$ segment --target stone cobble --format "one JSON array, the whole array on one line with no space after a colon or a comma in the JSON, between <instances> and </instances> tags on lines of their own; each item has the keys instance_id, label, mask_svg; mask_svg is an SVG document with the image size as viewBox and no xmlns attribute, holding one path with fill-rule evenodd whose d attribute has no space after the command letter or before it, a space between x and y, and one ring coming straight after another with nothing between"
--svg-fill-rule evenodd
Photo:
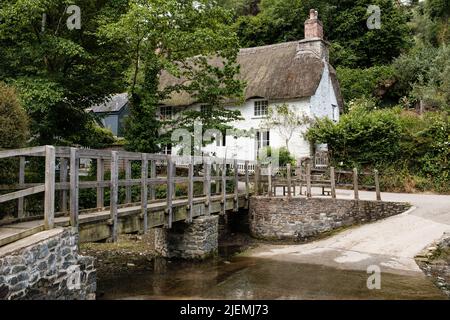
<instances>
[{"instance_id":1,"label":"stone cobble","mask_svg":"<svg viewBox=\"0 0 450 320\"><path fill-rule=\"evenodd\" d=\"M353 225L376 221L390 216L402 213L409 209L410 205L406 203L401 203L374 201L313 198L312 199L300 198L252 197L250 200L250 209L249 213L251 234L257 238L272 240L274 239L283 240L306 241L319 235L336 229Z\"/></svg>"},{"instance_id":2,"label":"stone cobble","mask_svg":"<svg viewBox=\"0 0 450 320\"><path fill-rule=\"evenodd\" d=\"M6 299L10 300L19 299L95 299L96 285L96 274L93 258L79 255L76 243L78 235L70 229L66 229L57 235L45 240L15 251L8 255L0 258L0 299Z\"/></svg>"},{"instance_id":3,"label":"stone cobble","mask_svg":"<svg viewBox=\"0 0 450 320\"><path fill-rule=\"evenodd\" d=\"M202 259L216 254L218 249L219 221L219 216L203 216L195 219L190 224L179 222L174 224L172 229L165 229L161 228L155 230L155 251L163 257L171 258L192 259Z\"/></svg>"}]
</instances>

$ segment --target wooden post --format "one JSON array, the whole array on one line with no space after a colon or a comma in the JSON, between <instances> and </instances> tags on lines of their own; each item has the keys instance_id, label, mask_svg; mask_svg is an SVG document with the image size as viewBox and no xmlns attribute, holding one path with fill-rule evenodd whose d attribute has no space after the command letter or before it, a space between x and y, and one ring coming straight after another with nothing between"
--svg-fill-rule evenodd
<instances>
[{"instance_id":1,"label":"wooden post","mask_svg":"<svg viewBox=\"0 0 450 320\"><path fill-rule=\"evenodd\" d=\"M148 204L148 181L147 183L148 175L148 155L145 153L142 154L141 171L141 211L143 219L143 230L144 234L146 234L148 230L148 214L147 210Z\"/></svg>"},{"instance_id":2,"label":"wooden post","mask_svg":"<svg viewBox=\"0 0 450 320\"><path fill-rule=\"evenodd\" d=\"M222 173L222 212L225 216L226 212L226 173L226 169L227 171L226 164L226 159L223 160Z\"/></svg>"},{"instance_id":3,"label":"wooden post","mask_svg":"<svg viewBox=\"0 0 450 320\"><path fill-rule=\"evenodd\" d=\"M207 171L209 171L208 169L210 165L209 162L209 158L204 158L203 161L203 193L206 197L208 194L208 188L211 193L211 174ZM210 183L208 183L208 176L209 174L209 179Z\"/></svg>"},{"instance_id":4,"label":"wooden post","mask_svg":"<svg viewBox=\"0 0 450 320\"><path fill-rule=\"evenodd\" d=\"M205 173L205 177L204 192L206 197L206 201L205 206L206 204L207 215L211 215L211 165L208 161L208 159L205 159L204 168ZM216 175L218 174L216 171ZM217 185L217 180L216 183Z\"/></svg>"},{"instance_id":5,"label":"wooden post","mask_svg":"<svg viewBox=\"0 0 450 320\"><path fill-rule=\"evenodd\" d=\"M245 168L245 194L247 201L249 198L249 192L250 194L249 185L250 181L249 180L249 161L245 161L244 170Z\"/></svg>"},{"instance_id":6,"label":"wooden post","mask_svg":"<svg viewBox=\"0 0 450 320\"><path fill-rule=\"evenodd\" d=\"M260 195L259 194L260 174L260 165L258 164L255 165L254 182L254 191L256 196Z\"/></svg>"},{"instance_id":7,"label":"wooden post","mask_svg":"<svg viewBox=\"0 0 450 320\"><path fill-rule=\"evenodd\" d=\"M237 160L235 159L233 164L234 166L234 179L235 183L234 194L234 201L235 207L234 211L237 212L239 211L239 203L238 205L239 196L238 189L239 185L238 166Z\"/></svg>"},{"instance_id":8,"label":"wooden post","mask_svg":"<svg viewBox=\"0 0 450 320\"><path fill-rule=\"evenodd\" d=\"M220 194L221 185L220 180L215 179L214 181L215 183L215 194ZM215 176L218 177L219 175L220 168L220 164L217 162L215 166Z\"/></svg>"},{"instance_id":9,"label":"wooden post","mask_svg":"<svg viewBox=\"0 0 450 320\"><path fill-rule=\"evenodd\" d=\"M153 179L157 178L156 177L156 160L152 160L150 163L150 177ZM150 196L151 200L155 200L156 198L156 188L153 184L151 187L150 185Z\"/></svg>"},{"instance_id":10,"label":"wooden post","mask_svg":"<svg viewBox=\"0 0 450 320\"><path fill-rule=\"evenodd\" d=\"M335 169L334 167L330 167L330 172L331 190L331 195L333 199L336 199L336 191L335 186L336 188L335 181Z\"/></svg>"},{"instance_id":11,"label":"wooden post","mask_svg":"<svg viewBox=\"0 0 450 320\"><path fill-rule=\"evenodd\" d=\"M78 229L79 204L79 161L78 150L75 148L70 148L70 223L72 227Z\"/></svg>"},{"instance_id":12,"label":"wooden post","mask_svg":"<svg viewBox=\"0 0 450 320\"><path fill-rule=\"evenodd\" d=\"M166 212L168 213L168 219L167 226L168 228L172 228L173 218L173 210L172 206L174 193L174 185L173 181L175 173L173 172L175 171L174 164L171 158L172 157L168 157L167 164L167 208Z\"/></svg>"},{"instance_id":13,"label":"wooden post","mask_svg":"<svg viewBox=\"0 0 450 320\"><path fill-rule=\"evenodd\" d=\"M125 159L125 178L126 180L130 180L132 176L132 174L131 161L127 159L126 161ZM128 204L132 202L132 191L131 186L129 186L127 185L125 189L125 203Z\"/></svg>"},{"instance_id":14,"label":"wooden post","mask_svg":"<svg viewBox=\"0 0 450 320\"><path fill-rule=\"evenodd\" d=\"M353 176L354 194L354 198L355 200L359 200L358 182L358 172L357 168L354 168L353 171Z\"/></svg>"},{"instance_id":15,"label":"wooden post","mask_svg":"<svg viewBox=\"0 0 450 320\"><path fill-rule=\"evenodd\" d=\"M55 200L55 148L52 146L45 146L45 183L44 188L45 192L44 211L44 225L46 230L52 229L54 226Z\"/></svg>"},{"instance_id":16,"label":"wooden post","mask_svg":"<svg viewBox=\"0 0 450 320\"><path fill-rule=\"evenodd\" d=\"M110 200L110 215L112 228L111 237L112 242L116 242L118 234L117 226L118 222L118 197L119 163L119 157L117 151L111 151L111 177Z\"/></svg>"},{"instance_id":17,"label":"wooden post","mask_svg":"<svg viewBox=\"0 0 450 320\"><path fill-rule=\"evenodd\" d=\"M68 174L68 163L66 158L60 158L60 181L61 183L65 183L67 182ZM66 213L67 211L67 191L68 190L64 189L60 191L60 208L61 212Z\"/></svg>"},{"instance_id":18,"label":"wooden post","mask_svg":"<svg viewBox=\"0 0 450 320\"><path fill-rule=\"evenodd\" d=\"M309 163L307 163L306 168L306 176L307 190L306 194L308 198L310 198L312 197L311 186L311 164Z\"/></svg>"},{"instance_id":19,"label":"wooden post","mask_svg":"<svg viewBox=\"0 0 450 320\"><path fill-rule=\"evenodd\" d=\"M287 165L287 182L288 194L288 198L291 198L292 196L292 191L291 174L291 165L289 162Z\"/></svg>"},{"instance_id":20,"label":"wooden post","mask_svg":"<svg viewBox=\"0 0 450 320\"><path fill-rule=\"evenodd\" d=\"M271 197L273 196L272 183L272 165L273 164L269 163L268 168L268 193L269 197Z\"/></svg>"},{"instance_id":21,"label":"wooden post","mask_svg":"<svg viewBox=\"0 0 450 320\"><path fill-rule=\"evenodd\" d=\"M20 157L19 170L19 185L21 185L22 186L25 182L25 157ZM24 216L24 197L20 197L18 200L18 218L23 218Z\"/></svg>"},{"instance_id":22,"label":"wooden post","mask_svg":"<svg viewBox=\"0 0 450 320\"><path fill-rule=\"evenodd\" d=\"M189 213L187 221L188 223L192 223L193 219L193 208L194 188L194 158L191 158L191 162L189 163L188 176L188 205Z\"/></svg>"},{"instance_id":23,"label":"wooden post","mask_svg":"<svg viewBox=\"0 0 450 320\"><path fill-rule=\"evenodd\" d=\"M103 210L104 206L104 187L102 186L98 186L96 191L97 195L97 208L99 211ZM104 159L100 158L98 159L97 160L97 182L101 183L102 182L104 181Z\"/></svg>"},{"instance_id":24,"label":"wooden post","mask_svg":"<svg viewBox=\"0 0 450 320\"><path fill-rule=\"evenodd\" d=\"M381 196L379 180L379 173L377 169L375 169L374 172L374 176L376 192L376 197L377 201L381 201Z\"/></svg>"}]
</instances>

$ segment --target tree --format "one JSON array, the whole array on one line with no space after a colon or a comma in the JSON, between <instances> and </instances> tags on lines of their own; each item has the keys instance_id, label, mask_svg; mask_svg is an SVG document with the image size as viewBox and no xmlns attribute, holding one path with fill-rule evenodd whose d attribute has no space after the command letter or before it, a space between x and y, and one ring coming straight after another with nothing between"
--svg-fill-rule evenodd
<instances>
[{"instance_id":1,"label":"tree","mask_svg":"<svg viewBox=\"0 0 450 320\"><path fill-rule=\"evenodd\" d=\"M349 102L355 99L366 97L373 97L380 101L384 102L392 97L396 104L400 97L391 92L396 83L394 67L387 65L385 66L376 66L364 69L357 68L337 67L337 73L342 94L347 107Z\"/></svg>"},{"instance_id":2,"label":"tree","mask_svg":"<svg viewBox=\"0 0 450 320\"><path fill-rule=\"evenodd\" d=\"M422 111L430 108L435 109L450 110L450 76L450 51L449 47L443 46L439 48L427 47L418 47L407 54L403 55L394 62L394 66L396 70L396 76L398 80L398 85L401 92L410 102L411 105L420 104Z\"/></svg>"},{"instance_id":3,"label":"tree","mask_svg":"<svg viewBox=\"0 0 450 320\"><path fill-rule=\"evenodd\" d=\"M308 17L309 11L312 7L319 11L319 17L324 25L325 36L333 45L332 63L337 66L356 67L364 68L382 64L389 63L408 47L409 29L407 25L407 17L402 7L398 7L392 0L313 0L262 0L260 5L261 11L257 16L243 16L238 19L235 26L242 46L249 47L304 39L304 22ZM368 30L366 23L369 16L367 10L369 5L378 5L382 11L381 29Z\"/></svg>"},{"instance_id":4,"label":"tree","mask_svg":"<svg viewBox=\"0 0 450 320\"><path fill-rule=\"evenodd\" d=\"M99 32L106 39L123 42L128 45L127 57L132 62L130 68L131 79L130 84L132 116L128 126L129 130L128 136L130 149L136 150L145 145L142 150L154 150L162 142L167 142L170 133L175 127L188 129L192 134L195 121L202 121L205 130L210 126L225 128L227 123L238 119L239 112L225 110L223 102L230 99L241 100L243 93L243 83L235 78L240 69L236 62L239 45L237 39L231 28L232 14L209 0L194 1L158 0L130 1L130 9L116 21L105 26ZM211 107L211 112L203 113L190 110L179 114L176 122L169 123L163 138L157 136L155 132L161 132L159 124L149 120L156 115L156 108L173 94L183 91L191 95L197 102ZM163 71L180 80L177 84L163 88L159 87L159 76Z\"/></svg>"},{"instance_id":5,"label":"tree","mask_svg":"<svg viewBox=\"0 0 450 320\"><path fill-rule=\"evenodd\" d=\"M88 134L92 117L84 110L94 104L102 102L109 94L123 91L122 75L126 61L121 52L125 45L118 42L101 43L96 35L99 25L116 18L127 6L127 0L87 0L80 3L81 15L81 29L70 30L65 24L70 15L66 10L73 1L61 0L2 0L0 11L0 56L0 79L16 87L21 101L30 117L31 133L35 144L80 143L79 137Z\"/></svg>"},{"instance_id":6,"label":"tree","mask_svg":"<svg viewBox=\"0 0 450 320\"><path fill-rule=\"evenodd\" d=\"M286 149L289 153L289 143L295 133L300 133L298 132L301 128L307 124L311 123L311 119L307 115L303 114L299 114L293 110L288 104L285 103L283 104L269 107L268 112L267 118L263 122L263 126L269 129L275 129L280 135L284 139Z\"/></svg>"},{"instance_id":7,"label":"tree","mask_svg":"<svg viewBox=\"0 0 450 320\"><path fill-rule=\"evenodd\" d=\"M217 4L222 7L228 10L232 10L235 14L236 18L237 17L248 15L255 15L259 13L259 6L260 0L217 0Z\"/></svg>"},{"instance_id":8,"label":"tree","mask_svg":"<svg viewBox=\"0 0 450 320\"><path fill-rule=\"evenodd\" d=\"M19 148L25 146L26 143L29 136L28 125L28 118L18 99L16 91L13 88L6 85L2 82L0 82L0 149L7 148Z\"/></svg>"},{"instance_id":9,"label":"tree","mask_svg":"<svg viewBox=\"0 0 450 320\"><path fill-rule=\"evenodd\" d=\"M2 82L0 82L0 150L3 149L20 148L25 146L29 136L28 123L29 123L28 118L18 99L16 91ZM5 159L0 159L0 180L2 184L12 183L17 182L18 161L16 159L9 158ZM7 212L10 208L10 204L0 204L0 220L6 210Z\"/></svg>"}]
</instances>

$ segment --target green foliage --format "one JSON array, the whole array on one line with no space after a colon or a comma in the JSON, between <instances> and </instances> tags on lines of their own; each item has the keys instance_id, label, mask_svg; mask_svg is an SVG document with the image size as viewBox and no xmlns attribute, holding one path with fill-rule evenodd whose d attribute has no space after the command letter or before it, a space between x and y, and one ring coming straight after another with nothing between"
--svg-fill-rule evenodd
<instances>
[{"instance_id":1,"label":"green foliage","mask_svg":"<svg viewBox=\"0 0 450 320\"><path fill-rule=\"evenodd\" d=\"M29 136L28 125L28 118L17 97L16 91L11 87L5 85L4 83L0 82L0 150L5 148L6 149L24 147ZM1 184L12 183L17 182L18 163L18 159L0 159L0 178ZM3 204L0 204L0 210L8 211Z\"/></svg>"},{"instance_id":2,"label":"green foliage","mask_svg":"<svg viewBox=\"0 0 450 320\"><path fill-rule=\"evenodd\" d=\"M170 141L171 131L175 128L184 128L193 133L194 122L200 120L205 130L211 127L219 130L227 128L226 124L239 118L239 112L226 110L223 106L224 100L234 99L241 100L243 93L243 83L234 76L240 71L236 61L239 47L237 37L231 28L232 14L209 0L194 1L158 0L130 1L130 9L116 21L103 26L99 33L106 41L118 41L130 44L126 53L130 66L130 90L132 95L131 108L131 119L128 124L126 136L129 141L128 149L138 151L155 151L158 145ZM164 128L165 136L161 138L157 134L160 128L158 123L154 121L157 107L173 94L183 91L188 92L197 102L211 106L213 112L203 113L191 110L179 114L175 122L165 124ZM162 89L158 86L159 74L162 70L184 81L173 86ZM214 58L221 63L210 63Z\"/></svg>"},{"instance_id":3,"label":"green foliage","mask_svg":"<svg viewBox=\"0 0 450 320\"><path fill-rule=\"evenodd\" d=\"M390 0L334 0L330 1L294 0L262 0L260 5L261 11L257 16L243 16L238 19L235 26L242 46L249 47L304 39L304 21L308 18L310 9L314 8L319 11L319 17L324 25L325 36L333 45L332 61L334 65L355 68L364 68L389 63L403 51L408 45L409 31L406 14ZM382 29L369 30L366 25L368 17L367 9L369 5L379 5L382 11Z\"/></svg>"},{"instance_id":4,"label":"green foliage","mask_svg":"<svg viewBox=\"0 0 450 320\"><path fill-rule=\"evenodd\" d=\"M18 148L24 146L29 135L28 128L28 118L18 99L16 91L12 88L0 82L0 149L5 148Z\"/></svg>"},{"instance_id":5,"label":"green foliage","mask_svg":"<svg viewBox=\"0 0 450 320\"><path fill-rule=\"evenodd\" d=\"M447 0L427 0L425 3L425 10L430 17L433 18L442 18L447 19L450 15L450 2Z\"/></svg>"},{"instance_id":6,"label":"green foliage","mask_svg":"<svg viewBox=\"0 0 450 320\"><path fill-rule=\"evenodd\" d=\"M258 160L262 163L269 163L273 161L272 158L274 156L278 156L278 163L280 167L284 167L289 163L294 166L296 163L294 156L290 153L288 149L284 147L278 148L280 149L275 149L269 146L265 148L264 152L261 154L265 155L261 157Z\"/></svg>"},{"instance_id":7,"label":"green foliage","mask_svg":"<svg viewBox=\"0 0 450 320\"><path fill-rule=\"evenodd\" d=\"M345 167L349 167L371 165L381 166L390 162L401 154L401 151L398 138L401 132L401 128L398 122L398 110L368 111L366 107L356 107L355 105L351 112L341 117L340 121L336 123L328 119L318 119L315 125L308 131L307 136L310 141L322 143L327 143L331 152L333 159L337 162L343 162Z\"/></svg>"},{"instance_id":8,"label":"green foliage","mask_svg":"<svg viewBox=\"0 0 450 320\"><path fill-rule=\"evenodd\" d=\"M69 141L80 144L79 138L83 132L88 133L90 117L84 110L94 104L102 101L111 93L122 91L122 75L125 60L122 54L122 48L126 47L125 43L116 42L107 44L101 43L96 35L96 31L102 21L115 18L127 5L127 0L88 0L81 3L82 26L80 30L69 30L66 26L66 20L69 16L65 11L71 1L63 0L3 0L0 9L0 56L0 79L17 87L22 102L30 117L31 133L35 144L54 144L60 141ZM43 28L42 23L44 12L46 16L46 22Z\"/></svg>"},{"instance_id":9,"label":"green foliage","mask_svg":"<svg viewBox=\"0 0 450 320\"><path fill-rule=\"evenodd\" d=\"M160 70L159 63L155 55L149 53L144 69L144 77L142 85L137 83L132 93L130 102L131 108L130 114L125 123L125 127L126 149L130 151L152 153L159 151L158 140L161 125L157 119L157 115L156 111L158 104L158 77Z\"/></svg>"},{"instance_id":10,"label":"green foliage","mask_svg":"<svg viewBox=\"0 0 450 320\"><path fill-rule=\"evenodd\" d=\"M393 85L395 76L393 67L389 66L374 66L374 67L363 69L358 68L356 69L341 67L337 67L337 73L344 101L349 102L355 99L366 97L375 97L379 100L386 99L386 91Z\"/></svg>"},{"instance_id":11,"label":"green foliage","mask_svg":"<svg viewBox=\"0 0 450 320\"><path fill-rule=\"evenodd\" d=\"M438 48L430 47L419 47L407 54L403 55L396 60L394 64L398 81L398 86L400 93L410 99L410 105L420 100L424 103L426 108L435 108L443 110L450 110L450 47L446 46L442 46Z\"/></svg>"},{"instance_id":12,"label":"green foliage","mask_svg":"<svg viewBox=\"0 0 450 320\"><path fill-rule=\"evenodd\" d=\"M255 15L260 12L259 8L258 3L259 5L260 0L216 0L217 4L222 7L228 10L230 10L234 13L236 17L250 15Z\"/></svg>"},{"instance_id":13,"label":"green foliage","mask_svg":"<svg viewBox=\"0 0 450 320\"><path fill-rule=\"evenodd\" d=\"M400 108L371 111L370 104L354 104L350 112L342 116L339 123L335 123L327 119L319 119L307 133L307 138L314 143L327 143L334 163L343 163L343 167L358 167L369 168L376 167L385 175L384 186L410 191L409 187L413 186L419 189L423 188L444 192L450 192L450 116L446 113L428 113L421 117L413 113L402 112Z\"/></svg>"}]
</instances>

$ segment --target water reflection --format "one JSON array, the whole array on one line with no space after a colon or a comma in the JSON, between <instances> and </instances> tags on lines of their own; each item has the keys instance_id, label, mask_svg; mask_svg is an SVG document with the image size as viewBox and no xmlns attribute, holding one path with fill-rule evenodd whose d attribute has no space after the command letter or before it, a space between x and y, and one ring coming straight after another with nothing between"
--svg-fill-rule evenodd
<instances>
[{"instance_id":1,"label":"water reflection","mask_svg":"<svg viewBox=\"0 0 450 320\"><path fill-rule=\"evenodd\" d=\"M246 299L444 299L443 295L430 281L420 274L416 276L405 276L382 273L382 290L368 290L366 286L367 273L358 271L346 271L323 266L277 261L260 258L238 257L212 260L201 263L197 263L156 259L153 263L153 272L145 272L99 278L98 289L105 293L100 299Z\"/></svg>"}]
</instances>

